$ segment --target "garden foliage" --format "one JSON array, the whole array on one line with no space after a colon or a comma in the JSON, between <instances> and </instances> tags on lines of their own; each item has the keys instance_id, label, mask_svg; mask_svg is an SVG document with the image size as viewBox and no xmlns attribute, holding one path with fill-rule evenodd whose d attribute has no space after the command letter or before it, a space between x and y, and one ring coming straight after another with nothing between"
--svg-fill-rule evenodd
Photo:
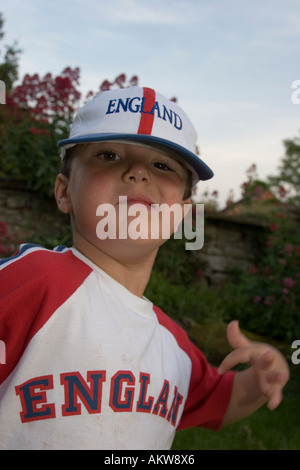
<instances>
[{"instance_id":1,"label":"garden foliage","mask_svg":"<svg viewBox=\"0 0 300 470\"><path fill-rule=\"evenodd\" d=\"M296 338L300 337L300 237L298 229L299 223L292 220L285 206L280 206L274 216L274 220L270 221L264 244L261 248L261 253L257 264L250 267L249 272L241 273L234 283L228 283L227 301L228 305L226 319L238 318L243 326L245 328L270 338L282 340L289 343ZM233 298L231 303L229 295Z\"/></svg>"},{"instance_id":2,"label":"garden foliage","mask_svg":"<svg viewBox=\"0 0 300 470\"><path fill-rule=\"evenodd\" d=\"M266 224L265 236L262 242L260 253L256 265L251 266L248 272L244 272L233 282L228 284L228 292L234 299L227 315L228 320L235 317L241 320L244 327L267 337L271 337L289 342L300 335L300 238L299 229L300 213L296 202L285 189L289 179L281 173L275 178L270 178L264 182L257 179L255 164L248 171L248 180L243 185L243 198L250 211L259 217L263 216ZM290 141L285 141L286 154L282 160L281 168L287 165L289 153ZM274 189L274 181L278 181L275 193L277 197L270 198ZM300 164L300 147L298 147L298 161ZM293 164L296 159L296 152L293 152ZM296 181L299 176L294 175L292 181ZM299 170L299 164L294 173ZM269 197L264 199L265 193Z\"/></svg>"}]
</instances>

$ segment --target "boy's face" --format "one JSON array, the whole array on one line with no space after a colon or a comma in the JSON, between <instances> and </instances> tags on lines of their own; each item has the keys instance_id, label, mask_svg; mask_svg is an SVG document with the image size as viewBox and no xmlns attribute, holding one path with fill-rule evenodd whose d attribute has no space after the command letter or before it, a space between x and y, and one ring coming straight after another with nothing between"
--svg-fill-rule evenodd
<instances>
[{"instance_id":1,"label":"boy's face","mask_svg":"<svg viewBox=\"0 0 300 470\"><path fill-rule=\"evenodd\" d=\"M183 212L183 205L189 203L189 199L183 201L188 179L188 172L182 164L171 157L151 148L128 144L109 142L76 145L73 151L75 155L72 160L70 178L59 174L56 184L55 193L59 208L63 212L72 214L72 222L74 242L76 247L76 239L84 239L96 247L103 247L108 241L99 240L95 231L100 217L96 215L97 209L101 204L109 204L116 212L117 217L120 211L119 196L127 196L127 208L133 204L142 204L144 209L146 207L150 218L151 204L181 205ZM156 248L162 241L152 240ZM140 240L139 243L146 243L146 240ZM128 223L132 219L128 218Z\"/></svg>"}]
</instances>

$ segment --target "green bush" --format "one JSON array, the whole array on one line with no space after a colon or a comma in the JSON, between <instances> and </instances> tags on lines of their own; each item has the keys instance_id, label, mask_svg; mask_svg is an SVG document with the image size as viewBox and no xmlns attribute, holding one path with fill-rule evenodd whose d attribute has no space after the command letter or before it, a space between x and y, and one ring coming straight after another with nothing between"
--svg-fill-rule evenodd
<instances>
[{"instance_id":1,"label":"green bush","mask_svg":"<svg viewBox=\"0 0 300 470\"><path fill-rule=\"evenodd\" d=\"M50 125L46 126L32 127L29 121L24 120L16 126L10 126L3 129L6 136L2 138L1 145L1 156L0 160L1 164L0 176L6 177L8 176L19 180L24 181L26 189L34 191L44 197L53 197L54 182L57 174L60 168L60 161L59 154L56 142L57 134L49 131ZM0 125L0 134L2 129Z\"/></svg>"},{"instance_id":2,"label":"green bush","mask_svg":"<svg viewBox=\"0 0 300 470\"><path fill-rule=\"evenodd\" d=\"M146 293L150 299L164 310L171 316L177 319L187 316L200 323L220 321L229 321L237 318L243 328L271 339L281 340L289 343L300 335L300 236L298 232L298 222L292 218L284 205L275 205L275 211L269 213L269 226L262 241L260 256L256 266L251 266L249 272L236 273L221 287L208 287L199 280L198 273L205 271L205 266L200 266L197 252L186 251L184 247L185 241L171 239L160 249Z\"/></svg>"},{"instance_id":3,"label":"green bush","mask_svg":"<svg viewBox=\"0 0 300 470\"><path fill-rule=\"evenodd\" d=\"M80 94L77 88L79 77L79 68L73 69L67 67L59 76L54 77L49 73L41 78L36 74L31 76L27 74L20 85L10 90L7 96L7 104L0 109L0 176L20 179L26 183L26 188L48 197L53 195L53 187L55 179L60 167L60 161L57 141L67 136L72 118L80 98Z\"/></svg>"},{"instance_id":4,"label":"green bush","mask_svg":"<svg viewBox=\"0 0 300 470\"><path fill-rule=\"evenodd\" d=\"M277 212L270 224L265 244L262 248L260 259L256 266L252 266L248 272L242 274L238 282L229 282L226 287L227 319L238 318L245 328L265 336L289 342L297 337L300 337L300 237L296 222L292 220L285 208L281 206L282 210Z\"/></svg>"},{"instance_id":5,"label":"green bush","mask_svg":"<svg viewBox=\"0 0 300 470\"><path fill-rule=\"evenodd\" d=\"M184 317L188 317L200 323L215 321L221 321L225 312L223 305L222 298L219 294L219 289L207 289L206 285L202 283L198 274L203 272L204 266L200 265L197 251L185 250L185 239L180 240L171 238L160 248L145 294L151 301L163 310L174 319L179 320Z\"/></svg>"}]
</instances>

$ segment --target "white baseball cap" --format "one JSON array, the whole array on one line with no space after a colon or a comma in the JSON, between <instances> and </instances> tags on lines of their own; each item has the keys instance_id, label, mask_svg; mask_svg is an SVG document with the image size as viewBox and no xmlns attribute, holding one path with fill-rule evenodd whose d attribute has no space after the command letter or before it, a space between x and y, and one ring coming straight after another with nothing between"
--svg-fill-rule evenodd
<instances>
[{"instance_id":1,"label":"white baseball cap","mask_svg":"<svg viewBox=\"0 0 300 470\"><path fill-rule=\"evenodd\" d=\"M93 99L85 104L76 115L68 138L58 142L58 146L62 148L60 157L64 158L65 150L78 144L107 141L119 141L130 144L150 146L175 158L191 170L193 176L192 181L193 187L199 180L207 180L213 177L213 172L202 160L196 152L197 144L197 133L189 118L179 106L150 88L133 86L126 88L105 91L95 95Z\"/></svg>"}]
</instances>

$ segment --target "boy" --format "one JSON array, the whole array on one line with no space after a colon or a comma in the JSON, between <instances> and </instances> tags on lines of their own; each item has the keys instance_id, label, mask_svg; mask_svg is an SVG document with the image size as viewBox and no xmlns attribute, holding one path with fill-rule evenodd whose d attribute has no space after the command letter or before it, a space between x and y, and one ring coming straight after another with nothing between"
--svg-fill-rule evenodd
<instances>
[{"instance_id":1,"label":"boy","mask_svg":"<svg viewBox=\"0 0 300 470\"><path fill-rule=\"evenodd\" d=\"M199 181L211 178L214 174L196 154L196 133L186 114L176 105L149 88L132 87L125 89L101 93L81 109L75 119L69 138L59 142L62 152L62 169L56 180L55 195L59 210L72 216L73 248L59 247L52 251L33 245L22 246L16 256L1 262L0 338L5 341L7 364L0 367L0 447L10 449L170 449L176 430L198 425L215 429L248 415L267 401L271 410L279 404L283 387L288 379L288 367L280 353L268 345L252 343L242 335L235 321L228 326L228 340L235 350L226 357L218 370L207 363L203 355L188 339L185 333L162 312L143 296L159 246L164 240L159 225L159 236L134 239L129 236L130 209L136 205L147 214L144 221L149 221L152 205L177 205L184 212L184 205L189 202L191 187ZM115 210L116 237L99 237L97 227L103 206ZM246 371L235 373L228 370L239 363L251 363ZM118 217L125 207L129 217L126 222Z\"/></svg>"}]
</instances>

